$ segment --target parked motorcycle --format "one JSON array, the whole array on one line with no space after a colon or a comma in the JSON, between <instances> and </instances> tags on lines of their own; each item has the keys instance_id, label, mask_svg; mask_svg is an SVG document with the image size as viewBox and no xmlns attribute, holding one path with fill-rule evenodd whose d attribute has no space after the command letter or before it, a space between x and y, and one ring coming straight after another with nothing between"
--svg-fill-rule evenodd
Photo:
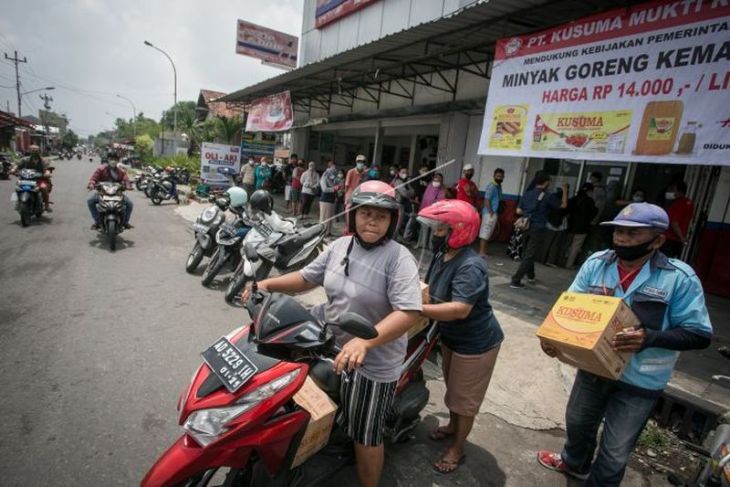
<instances>
[{"instance_id":1,"label":"parked motorcycle","mask_svg":"<svg viewBox=\"0 0 730 487\"><path fill-rule=\"evenodd\" d=\"M20 216L22 226L25 227L29 225L31 216L41 217L44 211L44 206L40 189L43 185L48 186L48 183L43 174L32 169L20 169L16 183L15 191L11 197ZM48 169L52 171L53 167Z\"/></svg>"},{"instance_id":2,"label":"parked motorcycle","mask_svg":"<svg viewBox=\"0 0 730 487\"><path fill-rule=\"evenodd\" d=\"M226 264L230 264L231 268L235 269L242 258L240 250L244 239L252 227L245 217L245 213L239 212L233 222L222 222L219 228L215 235L216 246L206 267L202 275L201 282L203 286L209 286L214 279L220 272Z\"/></svg>"},{"instance_id":3,"label":"parked motorcycle","mask_svg":"<svg viewBox=\"0 0 730 487\"><path fill-rule=\"evenodd\" d=\"M155 176L150 179L147 190L145 192L149 197L154 205L160 205L163 200L167 200L174 199L178 205L180 202L175 183L171 178L163 173Z\"/></svg>"},{"instance_id":4,"label":"parked motorcycle","mask_svg":"<svg viewBox=\"0 0 730 487\"><path fill-rule=\"evenodd\" d=\"M97 208L98 214L98 231L106 236L109 244L110 250L115 252L117 245L117 236L125 230L123 226L125 207L123 195L125 188L122 184L114 182L104 182L96 185L95 188L98 194Z\"/></svg>"},{"instance_id":5,"label":"parked motorcycle","mask_svg":"<svg viewBox=\"0 0 730 487\"><path fill-rule=\"evenodd\" d=\"M214 253L217 246L216 236L220 226L225 221L225 213L229 206L229 199L225 197L213 197L208 200L215 204L203 210L192 226L195 237L195 243L186 261L186 271L193 274L204 257L210 257Z\"/></svg>"},{"instance_id":6,"label":"parked motorcycle","mask_svg":"<svg viewBox=\"0 0 730 487\"><path fill-rule=\"evenodd\" d=\"M320 323L292 297L275 293L269 294L256 290L254 281L254 291L246 307L254 323L237 329L218 340L202 354L205 363L199 367L178 403L179 421L185 432L157 461L142 481L142 487L210 485L211 480L226 477L223 485L270 486L316 486L352 460L352 444L336 423L325 448L299 466L292 468L292 463L309 422L310 414L292 399L308 376L339 405L340 380L350 380L348 375L337 376L331 364L339 351L331 328L337 327L356 337L371 339L377 336L377 330L355 313L342 313L338 323ZM438 339L437 325L432 323L409 340L408 351L400 376L393 405L387 420L385 434L389 443L406 439L420 421L420 413L428 402L429 394L423 378L422 366ZM253 247L246 247L250 259L256 259L257 253Z\"/></svg>"},{"instance_id":7,"label":"parked motorcycle","mask_svg":"<svg viewBox=\"0 0 730 487\"><path fill-rule=\"evenodd\" d=\"M229 281L224 297L227 303L236 304L240 302L239 297L246 284L254 279L262 279L268 277L274 267L280 274L293 271L303 268L314 260L323 250L326 226L319 224L303 229L295 229L288 225L289 221L281 219L276 212L272 211L271 215L264 215L264 220L255 225L246 237L245 245L253 245L257 253L257 259L252 261L246 257L245 252Z\"/></svg>"},{"instance_id":8,"label":"parked motorcycle","mask_svg":"<svg viewBox=\"0 0 730 487\"><path fill-rule=\"evenodd\" d=\"M149 180L155 173L155 169L149 166L148 166L134 176L133 182L135 187L138 191L145 191L149 185Z\"/></svg>"}]
</instances>

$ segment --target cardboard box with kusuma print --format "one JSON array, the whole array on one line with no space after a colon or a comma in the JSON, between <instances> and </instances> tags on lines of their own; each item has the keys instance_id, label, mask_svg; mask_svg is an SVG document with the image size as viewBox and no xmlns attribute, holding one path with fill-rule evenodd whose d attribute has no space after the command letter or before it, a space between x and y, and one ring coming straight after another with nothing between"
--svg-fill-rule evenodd
<instances>
[{"instance_id":1,"label":"cardboard box with kusuma print","mask_svg":"<svg viewBox=\"0 0 730 487\"><path fill-rule=\"evenodd\" d=\"M538 330L537 335L542 342L558 350L557 358L563 362L597 375L615 380L620 378L624 369L632 357L632 353L620 353L615 351L612 345L613 337L625 328L639 327L640 322L628 306L619 298L599 295L563 292Z\"/></svg>"}]
</instances>

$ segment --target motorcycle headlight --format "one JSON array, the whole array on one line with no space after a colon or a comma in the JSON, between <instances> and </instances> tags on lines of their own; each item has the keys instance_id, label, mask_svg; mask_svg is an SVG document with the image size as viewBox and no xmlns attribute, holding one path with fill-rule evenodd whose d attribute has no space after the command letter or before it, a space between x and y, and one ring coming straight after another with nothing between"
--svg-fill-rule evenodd
<instances>
[{"instance_id":1,"label":"motorcycle headlight","mask_svg":"<svg viewBox=\"0 0 730 487\"><path fill-rule=\"evenodd\" d=\"M182 428L204 448L215 441L228 430L227 426L230 422L272 396L290 384L299 374L301 369L297 369L255 389L239 398L234 405L221 408L205 409L193 412L188 417Z\"/></svg>"},{"instance_id":2,"label":"motorcycle headlight","mask_svg":"<svg viewBox=\"0 0 730 487\"><path fill-rule=\"evenodd\" d=\"M217 208L213 207L209 207L205 209L201 215L201 222L207 224L213 221L216 216L218 211Z\"/></svg>"}]
</instances>

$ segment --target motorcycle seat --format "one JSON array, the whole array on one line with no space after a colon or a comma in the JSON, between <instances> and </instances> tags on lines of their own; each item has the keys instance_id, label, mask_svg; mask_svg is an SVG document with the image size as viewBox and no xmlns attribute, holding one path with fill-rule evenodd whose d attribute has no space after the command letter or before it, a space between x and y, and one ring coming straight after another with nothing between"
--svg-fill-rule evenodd
<instances>
[{"instance_id":1,"label":"motorcycle seat","mask_svg":"<svg viewBox=\"0 0 730 487\"><path fill-rule=\"evenodd\" d=\"M340 376L336 374L331 363L323 360L318 360L312 364L309 371L309 375L319 388L323 390L334 402L339 404L340 388Z\"/></svg>"},{"instance_id":2,"label":"motorcycle seat","mask_svg":"<svg viewBox=\"0 0 730 487\"><path fill-rule=\"evenodd\" d=\"M280 255L290 255L302 248L306 243L317 236L323 231L324 227L321 223L282 239L276 246Z\"/></svg>"}]
</instances>

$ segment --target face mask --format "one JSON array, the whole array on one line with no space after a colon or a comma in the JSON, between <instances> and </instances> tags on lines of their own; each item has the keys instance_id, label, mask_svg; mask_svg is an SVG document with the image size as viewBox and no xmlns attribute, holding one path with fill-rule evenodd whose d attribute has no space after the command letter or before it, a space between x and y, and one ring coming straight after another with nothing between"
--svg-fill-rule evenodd
<instances>
[{"instance_id":1,"label":"face mask","mask_svg":"<svg viewBox=\"0 0 730 487\"><path fill-rule=\"evenodd\" d=\"M111 161L108 163L111 168L116 168L118 164L118 161Z\"/></svg>"},{"instance_id":2,"label":"face mask","mask_svg":"<svg viewBox=\"0 0 730 487\"><path fill-rule=\"evenodd\" d=\"M358 163L356 164L356 168L358 171L362 171L364 168L364 164L362 163Z\"/></svg>"},{"instance_id":3,"label":"face mask","mask_svg":"<svg viewBox=\"0 0 730 487\"><path fill-rule=\"evenodd\" d=\"M248 163L248 164L252 166L256 163L252 160L249 160Z\"/></svg>"},{"instance_id":4,"label":"face mask","mask_svg":"<svg viewBox=\"0 0 730 487\"><path fill-rule=\"evenodd\" d=\"M473 177L473 173L466 173L465 176L466 179L471 180Z\"/></svg>"},{"instance_id":5,"label":"face mask","mask_svg":"<svg viewBox=\"0 0 730 487\"><path fill-rule=\"evenodd\" d=\"M344 174L340 173L337 174L337 179L340 180L344 179Z\"/></svg>"},{"instance_id":6,"label":"face mask","mask_svg":"<svg viewBox=\"0 0 730 487\"><path fill-rule=\"evenodd\" d=\"M649 248L655 240L654 238L648 242L632 246L624 246L614 245L614 250L618 258L625 261L630 262L640 259L653 251L654 250Z\"/></svg>"},{"instance_id":7,"label":"face mask","mask_svg":"<svg viewBox=\"0 0 730 487\"><path fill-rule=\"evenodd\" d=\"M377 171L372 170L368 172L368 176L371 178L375 179L378 178L379 175Z\"/></svg>"},{"instance_id":8,"label":"face mask","mask_svg":"<svg viewBox=\"0 0 730 487\"><path fill-rule=\"evenodd\" d=\"M431 237L431 241L432 247L433 252L440 252L444 250L445 250L446 246L447 237L443 236L439 237L435 235Z\"/></svg>"},{"instance_id":9,"label":"face mask","mask_svg":"<svg viewBox=\"0 0 730 487\"><path fill-rule=\"evenodd\" d=\"M389 172L391 176L394 176L396 173L396 171L394 170L390 170Z\"/></svg>"},{"instance_id":10,"label":"face mask","mask_svg":"<svg viewBox=\"0 0 730 487\"><path fill-rule=\"evenodd\" d=\"M433 181L432 183L433 187L437 188L441 186L441 182L439 181Z\"/></svg>"},{"instance_id":11,"label":"face mask","mask_svg":"<svg viewBox=\"0 0 730 487\"><path fill-rule=\"evenodd\" d=\"M405 180L407 177L408 176L407 173L403 173L402 171L399 175L401 179Z\"/></svg>"},{"instance_id":12,"label":"face mask","mask_svg":"<svg viewBox=\"0 0 730 487\"><path fill-rule=\"evenodd\" d=\"M674 192L666 192L665 195L665 199L668 200L674 200L676 195L675 194Z\"/></svg>"},{"instance_id":13,"label":"face mask","mask_svg":"<svg viewBox=\"0 0 730 487\"><path fill-rule=\"evenodd\" d=\"M643 197L642 197L638 195L634 195L632 199L633 202L642 202L644 201Z\"/></svg>"}]
</instances>

